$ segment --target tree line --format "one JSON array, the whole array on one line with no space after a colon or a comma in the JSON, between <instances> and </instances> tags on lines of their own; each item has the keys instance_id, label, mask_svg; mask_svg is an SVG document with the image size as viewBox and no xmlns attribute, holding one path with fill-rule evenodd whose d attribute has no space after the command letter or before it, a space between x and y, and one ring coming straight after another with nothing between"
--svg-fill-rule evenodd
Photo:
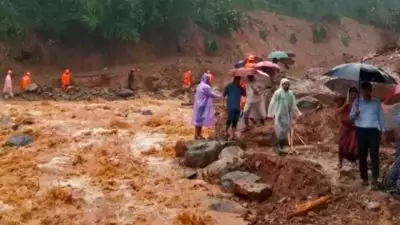
<instances>
[{"instance_id":1,"label":"tree line","mask_svg":"<svg viewBox=\"0 0 400 225\"><path fill-rule=\"evenodd\" d=\"M174 41L184 29L191 25L195 24L210 32L220 34L228 34L242 26L244 17L243 11L262 9L315 21L328 20L335 20L344 16L352 18L365 23L392 29L400 28L400 0L261 0L51 0L0 0L0 39L5 40L13 40L23 38L28 32L34 32L51 39L66 39L72 36L86 35L103 38L105 40L150 41L154 38L160 38Z\"/></svg>"}]
</instances>

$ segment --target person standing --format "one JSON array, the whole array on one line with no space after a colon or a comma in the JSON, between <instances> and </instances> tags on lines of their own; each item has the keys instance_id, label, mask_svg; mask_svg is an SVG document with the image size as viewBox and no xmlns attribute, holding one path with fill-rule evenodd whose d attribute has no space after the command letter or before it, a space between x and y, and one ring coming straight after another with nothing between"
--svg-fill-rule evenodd
<instances>
[{"instance_id":1,"label":"person standing","mask_svg":"<svg viewBox=\"0 0 400 225\"><path fill-rule=\"evenodd\" d=\"M227 102L227 114L228 116L226 126L226 132L227 136L229 136L229 139L236 139L236 130L238 122L240 117L241 111L241 97L245 96L245 89L240 85L241 79L240 77L236 76L235 76L232 82L225 87L223 95ZM231 128L231 134L229 135L229 128Z\"/></svg>"},{"instance_id":2,"label":"person standing","mask_svg":"<svg viewBox=\"0 0 400 225\"><path fill-rule=\"evenodd\" d=\"M26 72L24 76L22 77L20 85L21 91L21 93L24 93L32 82L31 81L31 74L30 72Z\"/></svg>"},{"instance_id":3,"label":"person standing","mask_svg":"<svg viewBox=\"0 0 400 225\"><path fill-rule=\"evenodd\" d=\"M63 90L67 90L71 85L71 74L69 69L66 69L63 73L61 77L61 87Z\"/></svg>"},{"instance_id":4,"label":"person standing","mask_svg":"<svg viewBox=\"0 0 400 225\"><path fill-rule=\"evenodd\" d=\"M136 76L136 71L137 73L138 69L131 69L129 73L128 74L128 89L129 89L133 91L134 89L134 80Z\"/></svg>"},{"instance_id":5,"label":"person standing","mask_svg":"<svg viewBox=\"0 0 400 225\"><path fill-rule=\"evenodd\" d=\"M191 70L189 70L185 72L183 78L183 86L182 84L183 89L187 91L188 90L190 89L192 81L192 74Z\"/></svg>"},{"instance_id":6,"label":"person standing","mask_svg":"<svg viewBox=\"0 0 400 225\"><path fill-rule=\"evenodd\" d=\"M279 154L283 153L283 149L289 132L290 132L292 123L292 119L295 113L299 116L303 115L297 107L296 99L292 91L289 90L290 86L290 81L284 77L280 82L280 88L274 92L269 105L268 110L268 118L274 118L274 126L277 139L277 153Z\"/></svg>"},{"instance_id":7,"label":"person standing","mask_svg":"<svg viewBox=\"0 0 400 225\"><path fill-rule=\"evenodd\" d=\"M246 89L246 101L245 106L243 111L243 115L245 126L246 126L244 132L250 130L250 117L251 115L260 120L260 121L263 125L265 118L265 109L262 109L261 104L262 97L261 96L263 92L262 88L256 81L254 75L250 75L248 76L247 77L248 81Z\"/></svg>"},{"instance_id":8,"label":"person standing","mask_svg":"<svg viewBox=\"0 0 400 225\"><path fill-rule=\"evenodd\" d=\"M357 88L353 87L348 90L347 95L346 101L344 103L337 111L339 115L340 119L339 144L339 157L338 168L341 169L343 165L343 159L346 159L353 163L355 163L358 158L358 153L356 145L356 133L354 125L354 121L349 119L349 114L353 103L358 96L358 92Z\"/></svg>"},{"instance_id":9,"label":"person standing","mask_svg":"<svg viewBox=\"0 0 400 225\"><path fill-rule=\"evenodd\" d=\"M378 99L373 99L371 95L372 91L372 84L368 82L363 82L361 85L361 94L362 96L354 101L349 115L351 120L355 121L357 143L359 155L359 164L360 176L362 180L362 185L365 186L369 185L367 157L369 152L372 168L372 180L371 184L372 190L377 188L380 169L379 154L380 144L382 131L385 129L385 125L383 109L381 103Z\"/></svg>"},{"instance_id":10,"label":"person standing","mask_svg":"<svg viewBox=\"0 0 400 225\"><path fill-rule=\"evenodd\" d=\"M13 91L12 76L11 78L13 71L12 73L12 69L9 69L7 72L5 79L3 90L3 93L6 98L11 97L13 97L14 96Z\"/></svg>"},{"instance_id":11,"label":"person standing","mask_svg":"<svg viewBox=\"0 0 400 225\"><path fill-rule=\"evenodd\" d=\"M209 127L215 124L216 122L215 109L213 105L213 100L222 96L216 93L211 89L210 82L210 78L208 73L205 73L201 78L200 84L197 86L196 91L194 98L193 110L192 117L192 123L195 127L195 133L194 137L196 140L205 138L202 135L202 127Z\"/></svg>"}]
</instances>

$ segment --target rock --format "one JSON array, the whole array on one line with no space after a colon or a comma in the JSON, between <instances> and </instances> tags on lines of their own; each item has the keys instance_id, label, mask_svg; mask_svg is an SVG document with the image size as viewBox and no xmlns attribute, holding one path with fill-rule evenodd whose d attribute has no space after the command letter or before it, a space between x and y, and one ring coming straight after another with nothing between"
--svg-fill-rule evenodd
<instances>
[{"instance_id":1,"label":"rock","mask_svg":"<svg viewBox=\"0 0 400 225\"><path fill-rule=\"evenodd\" d=\"M251 183L255 183L260 181L261 179L262 178L256 175L248 172L236 171L235 171L226 174L222 176L220 181L221 183L222 188L228 191L233 191L233 184L238 181L243 180L247 181Z\"/></svg>"},{"instance_id":2,"label":"rock","mask_svg":"<svg viewBox=\"0 0 400 225\"><path fill-rule=\"evenodd\" d=\"M26 91L30 92L34 92L38 91L39 87L37 84L33 83L31 84L27 87Z\"/></svg>"},{"instance_id":3,"label":"rock","mask_svg":"<svg viewBox=\"0 0 400 225\"><path fill-rule=\"evenodd\" d=\"M272 195L272 188L269 184L261 183L256 183L246 180L238 180L233 183L233 191L236 195L244 197L247 199L255 201L263 201L265 200Z\"/></svg>"},{"instance_id":4,"label":"rock","mask_svg":"<svg viewBox=\"0 0 400 225\"><path fill-rule=\"evenodd\" d=\"M122 89L120 90L116 90L115 93L117 96L127 98L125 97L130 97L134 96L134 92L132 90L128 89Z\"/></svg>"},{"instance_id":5,"label":"rock","mask_svg":"<svg viewBox=\"0 0 400 225\"><path fill-rule=\"evenodd\" d=\"M197 175L197 170L192 168L185 168L184 173L184 177L187 179L192 179L196 177Z\"/></svg>"},{"instance_id":6,"label":"rock","mask_svg":"<svg viewBox=\"0 0 400 225\"><path fill-rule=\"evenodd\" d=\"M234 146L224 149L223 151L233 149L239 150L242 152L238 152L238 155L228 155L229 151L223 152L225 153L221 152L219 160L215 161L206 167L202 169L199 170L199 176L203 179L211 183L217 183L221 176L231 171L237 170L238 169L243 165L244 161L245 160L241 157L245 154L244 153L239 147ZM226 155L222 158L221 155Z\"/></svg>"},{"instance_id":7,"label":"rock","mask_svg":"<svg viewBox=\"0 0 400 225\"><path fill-rule=\"evenodd\" d=\"M150 116L154 114L153 113L151 110L144 110L143 112L142 110L142 115Z\"/></svg>"},{"instance_id":8,"label":"rock","mask_svg":"<svg viewBox=\"0 0 400 225\"><path fill-rule=\"evenodd\" d=\"M243 141L237 140L234 140L230 141L222 141L220 142L221 146L222 149L232 146L237 146L241 148L242 149L246 149L247 146L246 145Z\"/></svg>"},{"instance_id":9,"label":"rock","mask_svg":"<svg viewBox=\"0 0 400 225\"><path fill-rule=\"evenodd\" d=\"M9 139L5 144L7 146L25 146L33 142L33 140L32 136L26 135L22 135L18 136L14 136Z\"/></svg>"},{"instance_id":10,"label":"rock","mask_svg":"<svg viewBox=\"0 0 400 225\"><path fill-rule=\"evenodd\" d=\"M191 168L203 168L207 166L218 159L218 156L222 149L220 144L216 141L197 141L190 145L189 145L184 157L184 165Z\"/></svg>"},{"instance_id":11,"label":"rock","mask_svg":"<svg viewBox=\"0 0 400 225\"><path fill-rule=\"evenodd\" d=\"M366 208L369 210L373 211L377 211L380 210L381 206L380 207L380 203L376 202L367 202L366 204Z\"/></svg>"},{"instance_id":12,"label":"rock","mask_svg":"<svg viewBox=\"0 0 400 225\"><path fill-rule=\"evenodd\" d=\"M238 146L232 146L224 148L223 149L219 155L219 159L228 158L228 159L239 158L243 158L244 154L244 151Z\"/></svg>"},{"instance_id":13,"label":"rock","mask_svg":"<svg viewBox=\"0 0 400 225\"><path fill-rule=\"evenodd\" d=\"M302 111L309 111L317 109L320 104L319 100L313 97L309 96L305 96L297 100L297 105L301 112Z\"/></svg>"},{"instance_id":14,"label":"rock","mask_svg":"<svg viewBox=\"0 0 400 225\"><path fill-rule=\"evenodd\" d=\"M243 206L236 202L229 200L222 200L216 199L207 207L211 210L219 212L232 213L242 213L246 212L246 210Z\"/></svg>"},{"instance_id":15,"label":"rock","mask_svg":"<svg viewBox=\"0 0 400 225\"><path fill-rule=\"evenodd\" d=\"M175 148L175 156L179 158L180 158L184 157L186 152L188 148L187 147L187 143L185 141L181 140L180 139L177 143L176 141Z\"/></svg>"}]
</instances>

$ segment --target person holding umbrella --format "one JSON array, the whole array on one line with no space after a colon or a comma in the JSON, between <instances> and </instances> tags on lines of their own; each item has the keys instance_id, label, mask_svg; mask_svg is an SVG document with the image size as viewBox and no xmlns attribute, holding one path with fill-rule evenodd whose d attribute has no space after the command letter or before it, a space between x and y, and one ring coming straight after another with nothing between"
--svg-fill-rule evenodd
<instances>
[{"instance_id":1,"label":"person holding umbrella","mask_svg":"<svg viewBox=\"0 0 400 225\"><path fill-rule=\"evenodd\" d=\"M357 143L359 154L359 164L360 176L362 180L362 185L365 186L369 185L367 157L369 151L372 167L372 179L371 186L373 190L377 188L380 169L379 154L381 135L385 128L384 113L380 100L372 98L372 84L369 82L361 82L361 97L354 101L349 116L351 120L355 122Z\"/></svg>"}]
</instances>

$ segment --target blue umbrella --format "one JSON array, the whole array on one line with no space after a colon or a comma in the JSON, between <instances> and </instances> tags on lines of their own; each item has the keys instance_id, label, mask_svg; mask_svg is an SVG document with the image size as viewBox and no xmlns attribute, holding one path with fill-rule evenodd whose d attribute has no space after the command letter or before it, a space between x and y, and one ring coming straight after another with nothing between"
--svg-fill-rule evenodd
<instances>
[{"instance_id":1,"label":"blue umbrella","mask_svg":"<svg viewBox=\"0 0 400 225\"><path fill-rule=\"evenodd\" d=\"M334 78L347 80L359 82L369 82L387 84L397 84L396 80L391 76L387 73L381 69L376 67L369 64L361 63L350 63L346 64L343 64L335 67L323 75L325 75Z\"/></svg>"},{"instance_id":2,"label":"blue umbrella","mask_svg":"<svg viewBox=\"0 0 400 225\"><path fill-rule=\"evenodd\" d=\"M268 57L270 59L286 59L290 58L288 54L286 52L282 51L275 51L271 53L270 53Z\"/></svg>"}]
</instances>

